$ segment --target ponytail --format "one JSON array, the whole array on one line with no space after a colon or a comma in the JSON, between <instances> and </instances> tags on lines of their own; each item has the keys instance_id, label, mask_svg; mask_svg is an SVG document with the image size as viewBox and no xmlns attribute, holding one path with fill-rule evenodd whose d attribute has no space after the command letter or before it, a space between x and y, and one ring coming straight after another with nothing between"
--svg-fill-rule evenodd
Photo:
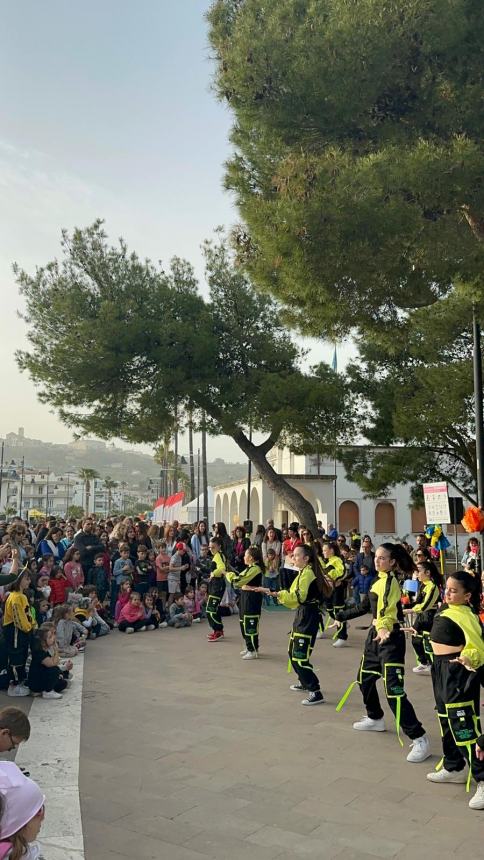
<instances>
[{"instance_id":1,"label":"ponytail","mask_svg":"<svg viewBox=\"0 0 484 860\"><path fill-rule=\"evenodd\" d=\"M443 588L444 584L444 580L442 575L433 561L427 561L423 562L418 562L418 566L424 569L429 575L431 580L439 589Z\"/></svg>"},{"instance_id":2,"label":"ponytail","mask_svg":"<svg viewBox=\"0 0 484 860\"><path fill-rule=\"evenodd\" d=\"M473 575L474 574L461 570L454 573L452 573L449 577L461 583L466 592L471 593L470 606L476 614L479 614L481 602L482 590L481 578Z\"/></svg>"},{"instance_id":3,"label":"ponytail","mask_svg":"<svg viewBox=\"0 0 484 860\"><path fill-rule=\"evenodd\" d=\"M390 554L390 558L395 561L395 569L405 574L412 574L416 571L416 566L410 555L401 544L396 544L388 542L379 545Z\"/></svg>"}]
</instances>

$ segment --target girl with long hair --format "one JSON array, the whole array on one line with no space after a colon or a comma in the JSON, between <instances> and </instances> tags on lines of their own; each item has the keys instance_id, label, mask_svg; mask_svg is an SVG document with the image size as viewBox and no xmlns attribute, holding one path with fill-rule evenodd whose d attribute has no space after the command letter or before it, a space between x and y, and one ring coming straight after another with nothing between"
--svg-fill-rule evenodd
<instances>
[{"instance_id":1,"label":"girl with long hair","mask_svg":"<svg viewBox=\"0 0 484 860\"><path fill-rule=\"evenodd\" d=\"M245 568L241 573L227 572L224 577L236 589L240 589L239 604L239 611L240 627L245 646L241 653L242 659L247 660L257 659L259 647L259 628L263 596L260 590L265 569L261 548L253 544L245 550L244 558Z\"/></svg>"},{"instance_id":2,"label":"girl with long hair","mask_svg":"<svg viewBox=\"0 0 484 860\"><path fill-rule=\"evenodd\" d=\"M313 669L310 659L318 631L320 619L320 604L323 598L327 596L327 584L314 548L306 545L299 545L293 549L293 559L298 572L289 589L271 593L279 603L296 611L289 643L289 660L299 680L289 688L295 692L306 691L308 695L301 701L304 706L316 705L324 702L319 680ZM270 589L261 589L262 593L270 594Z\"/></svg>"},{"instance_id":3,"label":"girl with long hair","mask_svg":"<svg viewBox=\"0 0 484 860\"><path fill-rule=\"evenodd\" d=\"M220 604L225 591L226 583L225 577L227 564L226 557L222 550L222 538L214 536L210 543L210 549L212 556L212 568L208 585L207 618L212 631L207 637L209 642L215 642L224 638L224 627L221 619Z\"/></svg>"},{"instance_id":4,"label":"girl with long hair","mask_svg":"<svg viewBox=\"0 0 484 860\"><path fill-rule=\"evenodd\" d=\"M435 617L430 636L433 653L432 678L436 709L441 729L443 753L442 768L427 774L427 780L437 783L467 783L468 788L472 776L477 784L476 792L468 804L471 809L484 810L484 758L480 748L482 741L480 722L480 679L484 662L484 645L483 630L478 615L481 593L480 580L468 571L458 571L447 578L445 590L445 603Z\"/></svg>"},{"instance_id":5,"label":"girl with long hair","mask_svg":"<svg viewBox=\"0 0 484 860\"><path fill-rule=\"evenodd\" d=\"M404 615L415 614L412 626L403 630L412 633L412 644L417 660L417 665L412 671L416 674L431 674L431 658L430 633L440 598L441 589L443 585L443 578L435 564L431 561L417 562L417 578L420 584L415 605L408 609L404 609Z\"/></svg>"},{"instance_id":6,"label":"girl with long hair","mask_svg":"<svg viewBox=\"0 0 484 860\"><path fill-rule=\"evenodd\" d=\"M345 568L340 548L336 540L322 543L323 561L323 569L333 582L334 591L326 604L330 616L337 625L337 629L333 639L333 647L344 647L347 643L348 635L346 622L341 623L336 623L337 614L345 609L346 582L345 581Z\"/></svg>"},{"instance_id":7,"label":"girl with long hair","mask_svg":"<svg viewBox=\"0 0 484 860\"><path fill-rule=\"evenodd\" d=\"M401 603L401 592L397 577L398 573L412 574L415 568L412 558L400 544L384 543L376 549L375 564L378 575L369 592L370 605L373 618L366 640L357 680L350 685L338 705L337 710L341 710L355 684L359 684L367 714L353 725L354 730L385 732L384 713L381 707L376 685L379 678L383 678L386 698L395 717L398 737L401 745L400 728L411 739L411 749L407 756L408 762L421 762L430 756L430 744L424 728L418 719L404 689L405 637L401 625L403 614ZM344 613L339 613L339 620L343 620Z\"/></svg>"}]
</instances>

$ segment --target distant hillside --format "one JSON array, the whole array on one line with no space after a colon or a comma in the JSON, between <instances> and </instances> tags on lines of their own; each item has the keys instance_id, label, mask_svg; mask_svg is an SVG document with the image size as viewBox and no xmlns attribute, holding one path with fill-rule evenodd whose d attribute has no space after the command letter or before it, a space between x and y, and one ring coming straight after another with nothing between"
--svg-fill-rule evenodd
<instances>
[{"instance_id":1,"label":"distant hillside","mask_svg":"<svg viewBox=\"0 0 484 860\"><path fill-rule=\"evenodd\" d=\"M13 459L18 466L21 458L25 457L25 467L53 470L57 474L68 472L76 472L83 467L95 469L103 477L108 475L118 482L124 481L131 487L138 487L145 490L149 479L155 479L159 477L160 468L149 455L134 451L121 449L113 445L93 440L82 440L68 444L57 444L24 438L20 429L19 434L8 433L5 440L4 465L8 465ZM247 473L247 465L242 463L227 463L217 458L213 463L208 463L208 481L211 486L244 477ZM183 469L188 472L188 465Z\"/></svg>"}]
</instances>

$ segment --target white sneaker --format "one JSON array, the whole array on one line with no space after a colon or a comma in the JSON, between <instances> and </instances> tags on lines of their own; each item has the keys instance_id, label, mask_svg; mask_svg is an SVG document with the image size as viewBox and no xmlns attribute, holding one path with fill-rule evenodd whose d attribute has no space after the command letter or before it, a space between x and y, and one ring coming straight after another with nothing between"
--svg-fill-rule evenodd
<instances>
[{"instance_id":1,"label":"white sneaker","mask_svg":"<svg viewBox=\"0 0 484 860\"><path fill-rule=\"evenodd\" d=\"M7 693L8 696L15 697L25 697L30 695L30 689L22 684L14 686L9 686Z\"/></svg>"},{"instance_id":2,"label":"white sneaker","mask_svg":"<svg viewBox=\"0 0 484 860\"><path fill-rule=\"evenodd\" d=\"M244 657L248 652L247 648L244 649L240 651L240 656Z\"/></svg>"},{"instance_id":3,"label":"white sneaker","mask_svg":"<svg viewBox=\"0 0 484 860\"><path fill-rule=\"evenodd\" d=\"M53 690L48 692L44 691L42 694L42 698L47 699L62 699L62 695Z\"/></svg>"},{"instance_id":4,"label":"white sneaker","mask_svg":"<svg viewBox=\"0 0 484 860\"><path fill-rule=\"evenodd\" d=\"M386 731L383 717L380 719L373 719L365 715L361 720L354 723L352 728L359 731L371 731L382 732Z\"/></svg>"},{"instance_id":5,"label":"white sneaker","mask_svg":"<svg viewBox=\"0 0 484 860\"><path fill-rule=\"evenodd\" d=\"M346 640L340 639L336 639L333 643L333 647L347 647L348 643Z\"/></svg>"},{"instance_id":6,"label":"white sneaker","mask_svg":"<svg viewBox=\"0 0 484 860\"><path fill-rule=\"evenodd\" d=\"M253 660L258 659L258 652L256 651L247 651L245 655L241 658L244 660Z\"/></svg>"},{"instance_id":7,"label":"white sneaker","mask_svg":"<svg viewBox=\"0 0 484 860\"><path fill-rule=\"evenodd\" d=\"M450 772L443 767L440 770L431 772L427 774L426 779L434 783L442 783L465 784L467 781L468 772L466 767L459 771Z\"/></svg>"},{"instance_id":8,"label":"white sneaker","mask_svg":"<svg viewBox=\"0 0 484 860\"><path fill-rule=\"evenodd\" d=\"M165 621L164 621L160 623L159 627L162 628L166 628L168 627L168 623Z\"/></svg>"},{"instance_id":9,"label":"white sneaker","mask_svg":"<svg viewBox=\"0 0 484 860\"><path fill-rule=\"evenodd\" d=\"M289 689L296 692L300 692L305 690L305 689L301 684L297 683L296 684L290 685L290 687Z\"/></svg>"},{"instance_id":10,"label":"white sneaker","mask_svg":"<svg viewBox=\"0 0 484 860\"><path fill-rule=\"evenodd\" d=\"M470 800L468 805L471 809L484 810L484 782L482 781L477 783L477 789L475 794Z\"/></svg>"},{"instance_id":11,"label":"white sneaker","mask_svg":"<svg viewBox=\"0 0 484 860\"><path fill-rule=\"evenodd\" d=\"M421 737L412 741L410 745L411 749L407 756L407 761L414 763L421 762L429 758L431 754L430 747L430 743L427 735L426 734Z\"/></svg>"},{"instance_id":12,"label":"white sneaker","mask_svg":"<svg viewBox=\"0 0 484 860\"><path fill-rule=\"evenodd\" d=\"M425 665L421 664L419 664L411 670L414 672L412 673L426 675L431 675L431 667L429 664Z\"/></svg>"},{"instance_id":13,"label":"white sneaker","mask_svg":"<svg viewBox=\"0 0 484 860\"><path fill-rule=\"evenodd\" d=\"M142 627L138 629L140 630L137 632L146 632L147 628L146 626L142 626Z\"/></svg>"},{"instance_id":14,"label":"white sneaker","mask_svg":"<svg viewBox=\"0 0 484 860\"><path fill-rule=\"evenodd\" d=\"M133 627L127 627L125 631L128 634L133 634L135 632Z\"/></svg>"},{"instance_id":15,"label":"white sneaker","mask_svg":"<svg viewBox=\"0 0 484 860\"><path fill-rule=\"evenodd\" d=\"M201 619L199 618L194 618L193 621L193 623L200 623L201 621Z\"/></svg>"},{"instance_id":16,"label":"white sneaker","mask_svg":"<svg viewBox=\"0 0 484 860\"><path fill-rule=\"evenodd\" d=\"M155 625L153 624L149 625L148 626L146 629L149 631L155 630Z\"/></svg>"}]
</instances>

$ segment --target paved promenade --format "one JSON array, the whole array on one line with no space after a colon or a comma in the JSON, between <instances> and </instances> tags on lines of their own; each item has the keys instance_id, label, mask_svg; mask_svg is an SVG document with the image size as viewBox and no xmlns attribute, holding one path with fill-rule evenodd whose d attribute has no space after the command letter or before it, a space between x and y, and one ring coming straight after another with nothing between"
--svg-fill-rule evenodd
<instances>
[{"instance_id":1,"label":"paved promenade","mask_svg":"<svg viewBox=\"0 0 484 860\"><path fill-rule=\"evenodd\" d=\"M165 630L128 637L115 633L86 650L82 720L80 774L81 807L87 860L113 860L123 858L182 860L261 860L299 858L366 860L370 858L481 858L484 842L484 814L469 810L462 786L437 786L426 782L425 773L439 760L439 733L432 706L430 679L408 674L408 691L431 736L436 755L425 764L408 764L389 717L387 734L363 734L352 731L351 722L363 713L357 688L341 715L335 714L335 704L356 671L365 634L352 624L348 649L333 649L329 640L317 641L314 663L321 678L327 704L303 709L300 695L288 690L293 677L286 672L285 646L292 614L273 611L262 616L260 661L241 661L237 618L228 619L225 642L211 645L206 642L206 623L178 631Z\"/></svg>"}]
</instances>

